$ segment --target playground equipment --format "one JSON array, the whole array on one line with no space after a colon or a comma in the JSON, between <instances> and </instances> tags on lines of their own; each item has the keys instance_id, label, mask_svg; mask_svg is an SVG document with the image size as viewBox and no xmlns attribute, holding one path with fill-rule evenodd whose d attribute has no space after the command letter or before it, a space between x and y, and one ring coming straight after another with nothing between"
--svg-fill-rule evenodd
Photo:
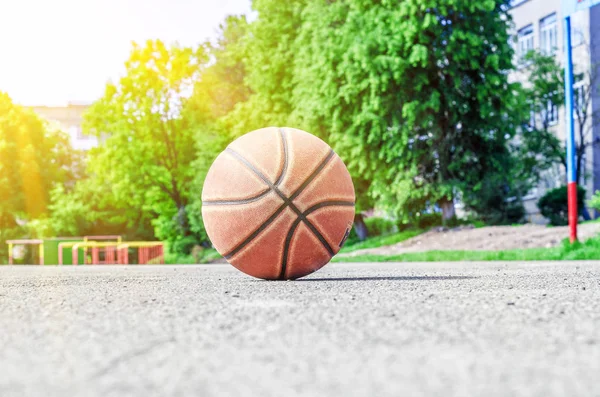
<instances>
[{"instance_id":1,"label":"playground equipment","mask_svg":"<svg viewBox=\"0 0 600 397\"><path fill-rule=\"evenodd\" d=\"M83 264L130 264L130 248L137 249L136 255L137 260L132 263L145 264L164 264L164 244L161 242L128 242L124 243L116 242L103 242L90 241L86 242L71 242L59 244L59 265L63 265L64 250L70 248L72 259L72 264L76 265L80 264L79 253L83 253Z\"/></svg>"},{"instance_id":2,"label":"playground equipment","mask_svg":"<svg viewBox=\"0 0 600 397\"><path fill-rule=\"evenodd\" d=\"M45 253L50 260L46 264L71 264L75 265L84 264L164 264L164 244L160 242L147 242L143 241L123 242L121 236L114 235L112 236L88 236L73 238L58 238L43 240L11 240L7 241L9 248L9 264L13 264L13 248L17 245L38 245L40 262L43 266Z\"/></svg>"},{"instance_id":3,"label":"playground equipment","mask_svg":"<svg viewBox=\"0 0 600 397\"><path fill-rule=\"evenodd\" d=\"M137 248L137 253L138 263L153 264L164 264L164 244L160 242L138 242L128 242L121 244L117 247L118 251L118 264L129 264L129 248Z\"/></svg>"},{"instance_id":4,"label":"playground equipment","mask_svg":"<svg viewBox=\"0 0 600 397\"><path fill-rule=\"evenodd\" d=\"M93 241L100 241L115 240L119 243L123 242L122 241L122 237L119 235L105 235L101 236L84 236L83 238L84 242Z\"/></svg>"},{"instance_id":5,"label":"playground equipment","mask_svg":"<svg viewBox=\"0 0 600 397\"><path fill-rule=\"evenodd\" d=\"M13 263L13 249L15 245L33 245L38 247L39 264L42 265L44 264L44 245L43 247L44 241L42 240L37 240L25 239L23 240L7 240L6 242L8 245L8 263L12 265Z\"/></svg>"}]
</instances>

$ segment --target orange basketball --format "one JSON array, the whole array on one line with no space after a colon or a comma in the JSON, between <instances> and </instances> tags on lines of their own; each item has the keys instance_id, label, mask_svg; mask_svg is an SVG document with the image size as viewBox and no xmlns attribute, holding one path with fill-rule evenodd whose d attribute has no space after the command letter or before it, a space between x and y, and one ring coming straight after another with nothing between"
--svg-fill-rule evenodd
<instances>
[{"instance_id":1,"label":"orange basketball","mask_svg":"<svg viewBox=\"0 0 600 397\"><path fill-rule=\"evenodd\" d=\"M234 267L252 276L265 279L294 279L308 275L325 265L340 249L350 232L353 223L355 195L352 180L343 162L326 143L311 134L297 129L272 127L253 131L235 140L216 158L207 175L202 192L202 214L206 230L214 246Z\"/></svg>"}]
</instances>

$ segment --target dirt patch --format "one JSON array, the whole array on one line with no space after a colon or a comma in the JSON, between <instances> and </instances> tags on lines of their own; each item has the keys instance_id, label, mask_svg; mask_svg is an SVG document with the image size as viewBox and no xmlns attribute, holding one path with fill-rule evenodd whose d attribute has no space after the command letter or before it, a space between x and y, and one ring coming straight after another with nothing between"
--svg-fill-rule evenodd
<instances>
[{"instance_id":1,"label":"dirt patch","mask_svg":"<svg viewBox=\"0 0 600 397\"><path fill-rule=\"evenodd\" d=\"M529 224L521 226L499 226L478 228L464 227L449 230L443 229L438 229L430 231L395 245L361 250L339 255L341 257L367 254L384 255L395 255L413 252L421 252L437 250L502 250L532 248L548 248L560 245L561 241L570 235L568 227L548 227L540 225ZM579 238L583 241L600 233L600 223L590 223L579 226L578 231Z\"/></svg>"}]
</instances>

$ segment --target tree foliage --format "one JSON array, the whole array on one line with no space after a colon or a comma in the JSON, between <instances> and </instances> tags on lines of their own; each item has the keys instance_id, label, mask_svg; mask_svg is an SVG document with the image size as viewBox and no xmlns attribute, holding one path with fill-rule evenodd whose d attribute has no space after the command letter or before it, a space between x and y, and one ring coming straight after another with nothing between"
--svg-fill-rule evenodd
<instances>
[{"instance_id":1,"label":"tree foliage","mask_svg":"<svg viewBox=\"0 0 600 397\"><path fill-rule=\"evenodd\" d=\"M33 112L13 103L7 94L0 92L0 214L11 214L11 219L6 222L14 222L14 217L20 217L25 220L47 215L50 191L54 185L71 183L74 179L77 168L75 164L80 160L77 153L71 149L67 134L52 127Z\"/></svg>"},{"instance_id":2,"label":"tree foliage","mask_svg":"<svg viewBox=\"0 0 600 397\"><path fill-rule=\"evenodd\" d=\"M246 103L252 92L245 82L247 73L245 59L245 47L249 32L249 24L244 16L230 16L221 24L219 38L215 44L207 44L206 47L210 65L203 71L199 81L195 84L193 94L188 105L188 112L197 116L201 127L196 135L197 155L192 167L196 175L191 188L192 192L190 204L187 213L187 220L190 228L197 237L197 241L205 245L210 244L203 224L201 212L201 194L203 183L209 168L216 157L235 136L235 132L231 127L231 121L226 120L237 104ZM176 245L188 251L190 239L183 239Z\"/></svg>"},{"instance_id":3,"label":"tree foliage","mask_svg":"<svg viewBox=\"0 0 600 397\"><path fill-rule=\"evenodd\" d=\"M522 119L527 120L527 124L523 126L520 145L521 149L520 156L524 161L524 168L535 170L534 174L538 175L554 164L562 164L566 168L566 159L564 146L558 138L552 128L555 122L551 110L552 106L559 109L564 102L564 72L553 56L534 51L530 51L523 59L526 79L522 95L524 99L522 108L528 113Z\"/></svg>"},{"instance_id":4,"label":"tree foliage","mask_svg":"<svg viewBox=\"0 0 600 397\"><path fill-rule=\"evenodd\" d=\"M252 94L247 101L240 103L223 121L234 137L265 126L274 125L285 126L291 123L290 117L294 108L292 93L294 86L294 63L298 55L296 39L302 24L302 16L307 0L291 0L287 1L271 0L253 0L253 7L258 13L258 18L250 25L247 36L240 49L244 54L244 63L246 70L245 82ZM293 124L301 129L303 125Z\"/></svg>"},{"instance_id":5,"label":"tree foliage","mask_svg":"<svg viewBox=\"0 0 600 397\"><path fill-rule=\"evenodd\" d=\"M66 134L53 127L30 110L14 103L6 93L0 92L0 263L5 260L6 254L4 241L11 238L36 237L35 230L25 227L28 222L48 217L51 191L55 186L72 185L81 167L81 154L71 148Z\"/></svg>"},{"instance_id":6,"label":"tree foliage","mask_svg":"<svg viewBox=\"0 0 600 397\"><path fill-rule=\"evenodd\" d=\"M204 47L208 56L210 65L204 69L194 87L194 93L188 104L189 110L194 113L203 124L213 126L221 118L229 114L236 104L245 102L252 92L245 82L246 74L246 66L244 62L246 51L244 46L248 38L249 25L245 16L228 16L219 28L219 36L215 43L206 43Z\"/></svg>"},{"instance_id":7,"label":"tree foliage","mask_svg":"<svg viewBox=\"0 0 600 397\"><path fill-rule=\"evenodd\" d=\"M158 238L171 239L178 216L184 214L189 200L190 188L195 176L194 168L189 165L196 159L195 135L198 127L196 115L185 108L206 56L203 48L192 49L175 45L169 47L160 41L147 41L144 46L135 45L126 64L126 75L116 84L108 84L103 97L94 104L86 115L85 129L103 139L103 144L91 153L89 171L98 185L109 187L118 211L130 212L130 216L135 219L133 211L142 211L158 216L154 224ZM181 234L190 235L190 229L185 222Z\"/></svg>"},{"instance_id":8,"label":"tree foliage","mask_svg":"<svg viewBox=\"0 0 600 397\"><path fill-rule=\"evenodd\" d=\"M563 226L568 225L568 190L567 186L562 186L548 191L545 195L541 197L537 204L541 214L549 220L551 225L556 226ZM583 213L586 190L579 185L577 189L578 214L582 215Z\"/></svg>"},{"instance_id":9,"label":"tree foliage","mask_svg":"<svg viewBox=\"0 0 600 397\"><path fill-rule=\"evenodd\" d=\"M454 215L453 200L458 199L489 223L513 223L523 217L522 196L534 185L545 170L564 159L564 148L552 132L547 103L562 105L562 70L552 57L530 53L523 71L529 78L525 86L509 81L508 76L514 69L510 34L509 0L334 0L253 0L257 18L250 23L245 17L228 17L220 27L218 40L191 48L154 40L134 45L121 79L107 85L103 96L94 103L85 117L84 130L99 137L100 147L89 151L86 167L79 165L65 135L50 129L32 113L14 105L0 93L0 221L2 228L15 228L20 219L32 220L39 230L65 235L121 233L131 238L168 240L175 249L186 253L196 244L209 244L201 217L201 191L206 173L215 157L231 140L254 129L270 125L291 126L308 130L329 142L348 165L355 183L358 212L376 207L396 216L405 224L426 218L437 221L441 210L446 220ZM586 149L593 144L581 123L577 152L579 164ZM590 119L589 103L578 107L580 121ZM75 173L84 168L74 184ZM530 113L542 115L531 120Z\"/></svg>"},{"instance_id":10,"label":"tree foliage","mask_svg":"<svg viewBox=\"0 0 600 397\"><path fill-rule=\"evenodd\" d=\"M536 160L537 174L540 174L551 165L557 165L562 166L565 176L567 174L566 147L557 137L553 126L557 123L549 109L555 108L557 116L565 114L564 109L565 98L564 87L564 69L559 63L554 56L540 53L536 51L530 51L524 58L527 82L524 86L523 95L526 99L525 108L531 110L531 116L528 128L529 132L524 135L524 148L532 153L537 153ZM584 159L588 150L600 143L593 137L593 129L597 122L598 117L592 106L592 98L594 90L600 88L600 76L596 67L584 67L577 65L578 71L575 75L575 83L579 82L579 86L574 94L574 110L576 182L580 184L584 175L585 169Z\"/></svg>"},{"instance_id":11,"label":"tree foliage","mask_svg":"<svg viewBox=\"0 0 600 397\"><path fill-rule=\"evenodd\" d=\"M508 160L507 141L514 136L517 121L512 114L517 86L508 82L506 73L512 69L512 49L509 43L507 1L481 1L453 0L435 1L407 0L402 2L351 0L332 2L320 0L310 2L305 11L297 49L294 95L297 116L312 130L330 131L330 139L346 160L353 173L372 181L368 192L380 205L400 215L410 216L436 204L442 205L460 191L468 206L483 189L498 189L501 178L494 178L495 184L489 187L482 183L492 175L506 175Z\"/></svg>"}]
</instances>

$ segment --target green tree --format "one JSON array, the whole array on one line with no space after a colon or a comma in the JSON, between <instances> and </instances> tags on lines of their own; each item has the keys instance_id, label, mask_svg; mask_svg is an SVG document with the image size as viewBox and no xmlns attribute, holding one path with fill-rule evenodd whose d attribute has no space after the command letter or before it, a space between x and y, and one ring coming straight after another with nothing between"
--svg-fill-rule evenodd
<instances>
[{"instance_id":1,"label":"green tree","mask_svg":"<svg viewBox=\"0 0 600 397\"><path fill-rule=\"evenodd\" d=\"M400 215L412 216L427 207L440 206L446 220L453 215L453 197L459 193L467 205L479 211L487 210L472 205L485 189L498 189L510 182L506 178L510 155L507 143L514 135L519 121L511 112L515 107L517 85L508 82L507 75L512 68L513 51L509 42L508 0L488 0L476 2L465 0L407 0L400 2L357 0L328 1L314 0L306 7L296 48L294 82L295 115L314 130L331 131L331 139L354 173L372 181L368 192L382 206Z\"/></svg>"},{"instance_id":2,"label":"green tree","mask_svg":"<svg viewBox=\"0 0 600 397\"><path fill-rule=\"evenodd\" d=\"M49 192L55 184L72 183L75 174L78 155L70 146L67 134L53 128L33 112L13 103L7 94L0 92L0 211L5 217L14 219L7 222L12 223L16 217L27 220L39 217L48 213Z\"/></svg>"},{"instance_id":3,"label":"green tree","mask_svg":"<svg viewBox=\"0 0 600 397\"><path fill-rule=\"evenodd\" d=\"M470 194L469 205L488 223L513 223L520 220L525 214L521 199L529 191L538 184L545 171L549 169L559 160L564 158L562 145L551 128L553 114L548 111L549 104L561 102L563 98L561 71L553 57L530 51L524 58L519 73L523 74L526 83L516 88L515 100L511 105L511 112L513 119L519 121L516 129L517 133L515 137L507 141L510 155L502 157L504 173L491 174L481 182L482 188L475 194Z\"/></svg>"},{"instance_id":4,"label":"green tree","mask_svg":"<svg viewBox=\"0 0 600 397\"><path fill-rule=\"evenodd\" d=\"M258 13L258 17L250 26L247 36L241 43L240 50L244 55L244 63L246 72L245 83L252 93L248 100L240 103L223 120L227 129L232 132L233 137L237 137L253 130L271 125L285 126L292 124L290 117L294 108L292 96L294 73L294 65L297 54L296 47L296 39L302 23L302 13L308 0L292 0L288 1L270 0L253 0L253 7ZM297 122L293 125L302 128Z\"/></svg>"},{"instance_id":5,"label":"green tree","mask_svg":"<svg viewBox=\"0 0 600 397\"><path fill-rule=\"evenodd\" d=\"M179 234L188 236L192 234L186 219L186 207L189 203L190 188L195 176L195 169L189 165L196 159L195 137L198 127L197 116L185 107L207 59L204 47L193 49L176 45L168 46L158 40L148 41L143 47L135 44L126 65L126 75L116 84L107 84L104 96L93 105L86 115L84 127L86 131L100 137L103 143L91 154L89 172L95 184L109 188L105 193L112 196L117 210L157 215L154 224L156 236L161 239L173 240Z\"/></svg>"},{"instance_id":6,"label":"green tree","mask_svg":"<svg viewBox=\"0 0 600 397\"><path fill-rule=\"evenodd\" d=\"M564 72L552 55L546 55L536 51L530 51L523 59L522 69L526 77L521 96L524 100L522 107L526 113L523 118L525 122L521 130L519 142L520 151L518 155L523 160L524 168L536 170L535 174L540 174L552 165L558 163L566 167L565 149L552 127L555 123L561 106L564 102ZM552 111L553 107L556 111Z\"/></svg>"},{"instance_id":7,"label":"green tree","mask_svg":"<svg viewBox=\"0 0 600 397\"><path fill-rule=\"evenodd\" d=\"M157 214L143 210L140 203L130 202L126 204L117 202L112 194L110 186L98 184L97 179L87 177L78 181L73 188L66 188L62 186L56 186L51 193L51 202L49 206L51 217L47 219L45 227L55 235L68 236L101 235L121 235L130 240L150 240L154 238L154 232L151 222Z\"/></svg>"},{"instance_id":8,"label":"green tree","mask_svg":"<svg viewBox=\"0 0 600 397\"><path fill-rule=\"evenodd\" d=\"M566 154L566 147L557 137L553 127L556 123L556 119L560 114L564 114L564 70L554 56L545 54L535 51L530 51L524 58L524 68L527 77L524 86L523 95L526 100L526 105L531 111L531 118L524 134L525 142L525 147L531 146L533 152L538 154L538 164L545 168L549 167L547 163L562 165L565 175L567 171ZM597 122L591 104L594 90L600 87L599 73L596 67L582 67L578 65L579 72L574 75L575 83L579 83L574 95L574 109L576 172L576 182L580 185L585 171L584 162L586 151L599 143L594 138L592 131Z\"/></svg>"},{"instance_id":9,"label":"green tree","mask_svg":"<svg viewBox=\"0 0 600 397\"><path fill-rule=\"evenodd\" d=\"M224 121L237 104L247 101L252 92L244 82L247 74L245 60L245 47L249 31L249 24L244 16L228 16L220 27L219 37L214 44L209 43L205 45L209 59L210 66L203 70L200 78L194 87L194 92L187 106L188 111L196 116L200 127L196 134L197 157L192 166L196 174L194 181L191 187L191 197L187 215L190 228L198 238L197 241L205 245L209 244L202 220L201 209L201 194L203 183L209 168L216 157L235 136L232 132L229 123ZM191 241L180 238L180 244L189 248Z\"/></svg>"},{"instance_id":10,"label":"green tree","mask_svg":"<svg viewBox=\"0 0 600 397\"><path fill-rule=\"evenodd\" d=\"M187 106L198 118L201 123L214 129L216 121L230 113L236 104L244 102L249 98L251 91L245 82L246 76L245 47L248 40L249 26L245 16L228 16L219 27L219 35L215 43L206 43L204 47L208 56L210 65L203 70L199 79L194 86L194 92Z\"/></svg>"},{"instance_id":11,"label":"green tree","mask_svg":"<svg viewBox=\"0 0 600 397\"><path fill-rule=\"evenodd\" d=\"M0 262L4 262L7 256L5 240L13 238L34 237L26 224L47 216L49 212L50 192L54 186L65 185L72 185L80 167L81 154L71 148L67 135L51 126L32 111L13 103L11 99L6 93L0 92Z\"/></svg>"}]
</instances>

